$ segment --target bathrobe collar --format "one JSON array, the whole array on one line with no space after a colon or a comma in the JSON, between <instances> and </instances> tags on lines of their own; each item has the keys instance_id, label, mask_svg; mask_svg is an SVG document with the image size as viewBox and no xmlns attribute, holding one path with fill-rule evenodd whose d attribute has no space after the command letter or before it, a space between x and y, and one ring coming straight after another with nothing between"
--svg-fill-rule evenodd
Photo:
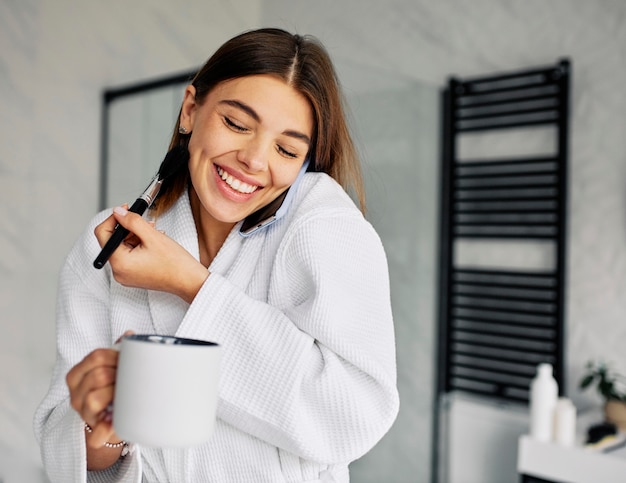
<instances>
[{"instance_id":1,"label":"bathrobe collar","mask_svg":"<svg viewBox=\"0 0 626 483\"><path fill-rule=\"evenodd\" d=\"M247 287L254 270L255 264L236 263L237 259L250 261L249 256L241 257L242 252L247 253L251 251L259 255L266 235L262 231L249 238L241 237L238 232L241 223L238 223L229 234L225 242L212 262L208 272L220 274L228 278L243 290ZM155 228L164 231L166 235L175 240L195 258L199 261L199 252L198 237L192 213L188 194L184 193L173 206L156 220ZM189 305L177 296L169 293L149 290L148 295L151 316L155 331L160 334L174 335L184 317Z\"/></svg>"}]
</instances>

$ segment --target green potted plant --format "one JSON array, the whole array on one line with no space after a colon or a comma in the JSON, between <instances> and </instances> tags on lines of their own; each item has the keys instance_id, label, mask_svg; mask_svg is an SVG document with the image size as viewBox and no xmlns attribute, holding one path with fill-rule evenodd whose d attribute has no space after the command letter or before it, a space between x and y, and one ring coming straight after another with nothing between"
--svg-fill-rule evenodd
<instances>
[{"instance_id":1,"label":"green potted plant","mask_svg":"<svg viewBox=\"0 0 626 483\"><path fill-rule=\"evenodd\" d=\"M604 411L606 421L613 423L622 431L626 432L626 377L616 372L610 365L603 361L590 361L587 364L585 373L580 382L580 388L585 389L595 384L597 390L604 400Z\"/></svg>"}]
</instances>

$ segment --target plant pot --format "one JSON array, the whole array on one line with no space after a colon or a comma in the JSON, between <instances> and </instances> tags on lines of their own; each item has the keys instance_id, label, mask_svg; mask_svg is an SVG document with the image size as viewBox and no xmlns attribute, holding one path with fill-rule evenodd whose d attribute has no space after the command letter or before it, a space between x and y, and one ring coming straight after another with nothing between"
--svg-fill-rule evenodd
<instances>
[{"instance_id":1,"label":"plant pot","mask_svg":"<svg viewBox=\"0 0 626 483\"><path fill-rule=\"evenodd\" d=\"M608 400L605 405L604 409L605 417L606 421L615 424L621 432L626 432L626 402L615 400Z\"/></svg>"}]
</instances>

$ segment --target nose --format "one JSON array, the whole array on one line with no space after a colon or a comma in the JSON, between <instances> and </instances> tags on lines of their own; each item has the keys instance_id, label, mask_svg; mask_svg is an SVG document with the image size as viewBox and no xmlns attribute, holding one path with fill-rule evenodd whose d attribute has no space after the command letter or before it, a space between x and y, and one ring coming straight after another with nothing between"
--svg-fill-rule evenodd
<instances>
[{"instance_id":1,"label":"nose","mask_svg":"<svg viewBox=\"0 0 626 483\"><path fill-rule=\"evenodd\" d=\"M249 171L254 172L262 171L267 168L270 145L271 144L257 137L255 137L248 140L239 147L237 155L238 161L245 165Z\"/></svg>"}]
</instances>

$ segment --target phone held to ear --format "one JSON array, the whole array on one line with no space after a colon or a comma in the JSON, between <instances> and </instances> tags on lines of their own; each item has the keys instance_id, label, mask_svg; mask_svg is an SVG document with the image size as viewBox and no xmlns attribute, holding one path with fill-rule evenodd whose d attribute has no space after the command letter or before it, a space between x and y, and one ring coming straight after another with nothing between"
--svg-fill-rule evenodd
<instances>
[{"instance_id":1,"label":"phone held to ear","mask_svg":"<svg viewBox=\"0 0 626 483\"><path fill-rule=\"evenodd\" d=\"M308 160L304 162L294 183L274 200L267 205L261 208L247 217L242 224L239 231L240 235L244 237L248 237L259 230L270 225L284 216L288 209L297 190L297 186L307 170L309 163Z\"/></svg>"}]
</instances>

